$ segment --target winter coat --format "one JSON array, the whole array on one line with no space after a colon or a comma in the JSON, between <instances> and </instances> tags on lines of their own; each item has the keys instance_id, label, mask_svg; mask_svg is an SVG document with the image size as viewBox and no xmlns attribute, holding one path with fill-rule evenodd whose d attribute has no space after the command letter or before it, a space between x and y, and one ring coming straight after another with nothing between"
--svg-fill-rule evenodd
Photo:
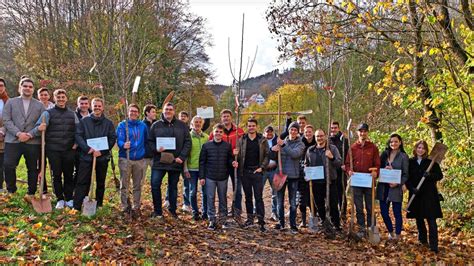
<instances>
[{"instance_id":1,"label":"winter coat","mask_svg":"<svg viewBox=\"0 0 474 266\"><path fill-rule=\"evenodd\" d=\"M148 130L146 125L142 121L136 120L128 120L129 136L130 145L129 154L129 159L134 161L143 159L146 153L146 147L148 134ZM122 120L119 124L116 131L117 137L117 145L119 148L119 157L123 158L127 158L127 153L125 148L124 150L124 145L126 141L126 122Z\"/></svg>"},{"instance_id":2,"label":"winter coat","mask_svg":"<svg viewBox=\"0 0 474 266\"><path fill-rule=\"evenodd\" d=\"M188 157L186 167L188 171L198 171L199 169L199 159L202 147L208 141L209 135L203 132L202 131L200 135L193 130L191 130L190 135L191 133L192 146L191 151Z\"/></svg>"},{"instance_id":3,"label":"winter coat","mask_svg":"<svg viewBox=\"0 0 474 266\"><path fill-rule=\"evenodd\" d=\"M218 181L222 181L227 179L230 173L233 169L232 164L233 161L232 148L230 144L224 141L217 142L213 140L214 141L209 141L202 146L201 152L199 158L199 179L203 179L208 178L212 180Z\"/></svg>"},{"instance_id":4,"label":"winter coat","mask_svg":"<svg viewBox=\"0 0 474 266\"><path fill-rule=\"evenodd\" d=\"M153 122L148 121L145 117L142 122L147 126L147 136L149 136L151 127L154 122L156 122L156 120L151 121ZM145 158L153 158L154 154L154 149L150 150L148 145L146 145L145 149L146 153L145 154Z\"/></svg>"},{"instance_id":5,"label":"winter coat","mask_svg":"<svg viewBox=\"0 0 474 266\"><path fill-rule=\"evenodd\" d=\"M347 155L349 147L347 138L344 137L341 131L340 131L335 135L330 137L330 143L336 146L338 150L341 157L345 157Z\"/></svg>"},{"instance_id":6,"label":"winter coat","mask_svg":"<svg viewBox=\"0 0 474 266\"><path fill-rule=\"evenodd\" d=\"M78 106L75 111L75 113L78 119L81 120L83 117L81 114L80 108ZM92 110L90 109L88 109L89 114L92 113Z\"/></svg>"},{"instance_id":7,"label":"winter coat","mask_svg":"<svg viewBox=\"0 0 474 266\"><path fill-rule=\"evenodd\" d=\"M409 212L407 214L407 218L442 218L443 216L440 204L437 186L437 182L441 180L443 177L439 164L435 162L430 172L430 176L425 179L423 183L409 208ZM427 158L423 159L419 165L416 158L409 158L409 177L406 183L407 188L410 191L409 198L413 195L413 191L417 186L431 162L431 160Z\"/></svg>"},{"instance_id":8,"label":"winter coat","mask_svg":"<svg viewBox=\"0 0 474 266\"><path fill-rule=\"evenodd\" d=\"M232 124L232 127L228 130L226 127L224 130L223 139L224 141L229 143L232 145L232 149L235 149L236 145L237 135L237 131L238 133L239 138L243 136L245 134L244 133L243 129L239 128L234 124ZM209 140L213 140L213 132L211 132L209 139Z\"/></svg>"},{"instance_id":9,"label":"winter coat","mask_svg":"<svg viewBox=\"0 0 474 266\"><path fill-rule=\"evenodd\" d=\"M318 149L315 144L307 149L305 157L305 166L324 166L324 172L325 180L313 180L313 182L324 183L327 179L327 171L326 167L328 159L325 154L326 148ZM333 159L329 159L329 174L331 183L337 179L337 170L342 164L342 159L340 155L336 146L331 144L330 143L329 149L333 155ZM317 162L323 162L321 164Z\"/></svg>"},{"instance_id":10,"label":"winter coat","mask_svg":"<svg viewBox=\"0 0 474 266\"><path fill-rule=\"evenodd\" d=\"M258 166L264 170L265 170L269 162L268 154L269 152L269 148L268 143L266 138L262 135L258 133L256 137L258 139L259 149L259 159ZM246 134L241 138L239 139L238 144L239 156L238 154L239 170L239 175L243 177L245 165L245 158L247 149L247 144L248 134Z\"/></svg>"},{"instance_id":11,"label":"winter coat","mask_svg":"<svg viewBox=\"0 0 474 266\"><path fill-rule=\"evenodd\" d=\"M161 152L158 152L156 146L156 137L174 137L176 141L176 149L171 151L165 151L173 154L175 158L180 158L184 162L187 158L191 149L191 139L188 126L182 121L178 120L174 117L171 121L166 120L163 114L161 114L161 119L157 121L151 126L150 133L148 137L148 148L153 151L154 155L153 165L153 169L156 169L172 171L182 171L184 164L180 164L176 162L169 164L161 163L160 160L161 156Z\"/></svg>"},{"instance_id":12,"label":"winter coat","mask_svg":"<svg viewBox=\"0 0 474 266\"><path fill-rule=\"evenodd\" d=\"M409 157L405 152L398 152L394 159L391 163L392 168L401 170L401 184L395 187L391 188L388 183L378 183L376 190L376 198L380 201L403 202L403 191L402 187L408 179ZM385 150L381 156L381 168L384 168L390 164L388 162L390 151Z\"/></svg>"},{"instance_id":13,"label":"winter coat","mask_svg":"<svg viewBox=\"0 0 474 266\"><path fill-rule=\"evenodd\" d=\"M300 160L304 153L305 146L302 141L300 136L295 139L291 141L288 136L285 140L284 144L281 148L282 172L287 175L287 178L292 179L298 179L300 175Z\"/></svg>"},{"instance_id":14,"label":"winter coat","mask_svg":"<svg viewBox=\"0 0 474 266\"><path fill-rule=\"evenodd\" d=\"M108 161L110 158L110 151L115 144L116 140L116 135L114 126L111 120L107 119L103 113L100 117L96 117L92 112L89 116L83 118L77 126L76 131L75 138L76 142L80 148L80 160L91 162L93 158L92 159L92 154L87 154L91 148L87 145L87 139L97 138L102 137L107 137L109 149L107 150L101 150L101 156L97 157L97 161L100 162Z\"/></svg>"}]
</instances>

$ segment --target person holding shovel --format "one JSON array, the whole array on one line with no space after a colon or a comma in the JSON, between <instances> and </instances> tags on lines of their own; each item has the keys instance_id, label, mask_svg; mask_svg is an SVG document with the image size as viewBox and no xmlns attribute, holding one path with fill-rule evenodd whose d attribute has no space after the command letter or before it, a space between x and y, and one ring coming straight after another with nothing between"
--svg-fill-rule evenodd
<instances>
[{"instance_id":1,"label":"person holding shovel","mask_svg":"<svg viewBox=\"0 0 474 266\"><path fill-rule=\"evenodd\" d=\"M330 128L331 132L330 133L330 142L338 148L339 153L343 158L347 154L349 149L348 140L343 134L340 128L340 124L336 121L332 121ZM347 209L347 200L345 192L347 185L347 177L344 171L343 172L341 167L337 171L337 182L336 180L338 195L338 205L340 210L341 218L344 222L345 218Z\"/></svg>"},{"instance_id":2,"label":"person holding shovel","mask_svg":"<svg viewBox=\"0 0 474 266\"><path fill-rule=\"evenodd\" d=\"M430 250L436 253L438 252L438 229L436 219L443 217L440 202L440 195L437 188L437 182L441 180L443 176L440 166L435 161L430 171L427 171L432 160L428 158L428 143L422 139L416 142L413 152L413 157L409 159L409 177L406 183L406 186L410 193L410 198L415 195L412 203L408 209L407 218L415 218L418 231L418 239L420 244L428 246L428 239ZM423 177L426 178L418 191L417 187ZM425 219L428 223L429 239L427 235Z\"/></svg>"},{"instance_id":3,"label":"person holding shovel","mask_svg":"<svg viewBox=\"0 0 474 266\"><path fill-rule=\"evenodd\" d=\"M370 141L368 137L369 126L365 123L360 123L357 128L358 140L350 147L352 154L352 161L353 169L350 168L350 158L349 154L346 156L344 169L347 173L349 177L353 175L354 172L366 173L370 173L373 179L377 178L380 167L380 162L379 151L375 144ZM360 238L365 237L367 232L366 227L370 227L372 223L371 215L373 206L371 201L372 195L372 189L364 187L352 187L356 209L357 222L359 226L359 231L357 234ZM367 220L364 216L364 201L365 203L366 214ZM371 171L370 168L376 168L377 171Z\"/></svg>"},{"instance_id":4,"label":"person holding shovel","mask_svg":"<svg viewBox=\"0 0 474 266\"><path fill-rule=\"evenodd\" d=\"M122 211L125 215L131 214L132 218L137 218L140 214L142 187L146 166L144 157L148 131L147 127L143 122L139 120L139 107L135 104L130 104L128 107L128 121L121 121L117 127L117 145L119 148L119 164L118 162L121 178L120 195ZM133 185L132 194L133 198L132 205L129 197L130 177L132 178ZM128 123L128 141L127 138L126 127ZM129 158L127 161L127 151L129 154Z\"/></svg>"},{"instance_id":5,"label":"person holding shovel","mask_svg":"<svg viewBox=\"0 0 474 266\"><path fill-rule=\"evenodd\" d=\"M304 168L305 160L305 156L308 148L316 144L315 133L315 128L310 124L305 124L303 132L302 141L305 146L304 152L300 162L300 176L298 185L299 201L299 209L301 213L301 223L299 227L303 228L307 227L306 217L307 212L307 208L310 207L310 194L309 185L305 178ZM301 122L298 123L301 124Z\"/></svg>"},{"instance_id":6,"label":"person holding shovel","mask_svg":"<svg viewBox=\"0 0 474 266\"><path fill-rule=\"evenodd\" d=\"M66 105L68 98L65 90L61 89L56 89L53 94L55 104L53 108L46 110L38 120L34 131L36 136L40 136L42 131L46 131L45 136L46 146L45 146L47 157L51 167L54 191L57 199L56 209L62 209L66 207L73 208L73 194L75 186L73 177L75 156L75 151L73 148L75 145L75 138L76 126L80 123L73 111L68 109ZM46 123L41 123L43 115Z\"/></svg>"},{"instance_id":7,"label":"person holding shovel","mask_svg":"<svg viewBox=\"0 0 474 266\"><path fill-rule=\"evenodd\" d=\"M264 187L267 179L268 179L270 185L271 193L271 206L272 212L271 219L276 222L278 221L277 206L277 192L273 186L273 178L276 172L277 168L277 152L272 151L271 148L277 144L278 135L274 132L274 128L270 125L264 128L264 135L267 140L268 148L269 146L268 153L269 162L263 174L263 183Z\"/></svg>"},{"instance_id":8,"label":"person holding shovel","mask_svg":"<svg viewBox=\"0 0 474 266\"><path fill-rule=\"evenodd\" d=\"M341 230L339 213L338 209L337 192L337 170L342 164L342 159L335 145L329 144L329 149L327 149L327 136L323 129L317 129L315 133L316 140L316 144L308 148L305 157L305 166L308 167L322 166L324 175L324 179L317 179L312 181L312 187L315 197L315 201L318 213L323 223L326 218L325 200L329 200L331 221L333 226L339 231ZM329 187L329 199L326 198L326 189L327 185L326 182L330 182ZM326 170L327 164L327 160L329 160L329 171ZM307 176L305 180L309 180ZM329 178L327 175L329 172Z\"/></svg>"},{"instance_id":9,"label":"person holding shovel","mask_svg":"<svg viewBox=\"0 0 474 266\"><path fill-rule=\"evenodd\" d=\"M74 195L74 209L81 210L82 205L85 197L88 193L91 185L92 168L93 164L93 157L96 157L96 178L97 184L96 188L97 206L99 207L103 205L103 201L105 190L105 183L108 165L111 156L110 151L116 143L116 135L114 126L112 121L105 117L104 112L104 101L98 97L91 100L93 112L88 116L83 118L77 126L75 137L76 142L80 148L80 161L76 187Z\"/></svg>"}]
</instances>

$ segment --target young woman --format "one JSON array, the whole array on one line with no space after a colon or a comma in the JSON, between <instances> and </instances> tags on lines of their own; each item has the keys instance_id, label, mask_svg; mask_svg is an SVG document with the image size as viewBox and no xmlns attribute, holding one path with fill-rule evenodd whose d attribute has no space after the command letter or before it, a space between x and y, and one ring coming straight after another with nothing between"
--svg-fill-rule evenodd
<instances>
[{"instance_id":1,"label":"young woman","mask_svg":"<svg viewBox=\"0 0 474 266\"><path fill-rule=\"evenodd\" d=\"M383 183L379 182L377 186L376 195L377 199L379 200L381 213L383 220L389 233L388 238L390 240L396 240L400 239L400 233L401 235L403 221L402 216L402 211L403 191L402 187L408 178L409 158L405 152L403 146L403 142L401 136L397 134L392 134L387 143L385 150L381 155L381 168L401 170L401 180L400 184L394 183ZM390 205L392 205L392 209L395 220L395 233L394 230L392 220L389 214Z\"/></svg>"},{"instance_id":2,"label":"young woman","mask_svg":"<svg viewBox=\"0 0 474 266\"><path fill-rule=\"evenodd\" d=\"M429 245L431 250L437 253L438 251L438 232L436 218L442 218L442 214L437 186L437 182L441 180L443 176L439 165L435 162L432 168L429 172L426 171L432 161L428 157L428 145L424 140L419 140L415 145L413 153L414 157L409 160L409 178L406 184L407 187L410 192L410 197L414 194L416 195L408 210L407 218L415 218L416 220L418 231L418 238L421 244L428 245L427 236L427 231L425 225L425 220L427 220L429 229ZM415 189L424 175L425 179L419 190Z\"/></svg>"}]
</instances>

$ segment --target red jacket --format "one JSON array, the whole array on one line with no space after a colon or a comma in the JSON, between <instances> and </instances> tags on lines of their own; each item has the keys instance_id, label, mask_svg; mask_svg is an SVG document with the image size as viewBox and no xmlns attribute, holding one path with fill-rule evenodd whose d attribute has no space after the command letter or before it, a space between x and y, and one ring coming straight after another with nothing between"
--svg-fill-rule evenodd
<instances>
[{"instance_id":1,"label":"red jacket","mask_svg":"<svg viewBox=\"0 0 474 266\"><path fill-rule=\"evenodd\" d=\"M353 158L353 171L355 172L370 173L369 168L376 168L379 170L381 165L379 153L378 149L375 144L369 141L365 141L364 147L358 140L357 142L351 145L351 149ZM345 161L346 172L350 170L350 157L348 153L347 155Z\"/></svg>"},{"instance_id":2,"label":"red jacket","mask_svg":"<svg viewBox=\"0 0 474 266\"><path fill-rule=\"evenodd\" d=\"M241 138L244 134L243 128L242 130L241 128L235 129L237 128L235 124L232 124L232 126L230 130L224 129L224 131L223 140L231 144L232 148L232 150L236 148L236 142L237 136L236 132L238 131L239 138ZM213 133L212 131L209 137L209 140L213 140Z\"/></svg>"}]
</instances>

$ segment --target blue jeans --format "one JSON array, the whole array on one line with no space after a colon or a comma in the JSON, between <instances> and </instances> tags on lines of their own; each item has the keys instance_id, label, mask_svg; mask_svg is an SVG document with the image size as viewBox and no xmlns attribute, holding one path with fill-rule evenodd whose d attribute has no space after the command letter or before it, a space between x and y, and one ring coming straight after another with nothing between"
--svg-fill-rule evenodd
<instances>
[{"instance_id":1,"label":"blue jeans","mask_svg":"<svg viewBox=\"0 0 474 266\"><path fill-rule=\"evenodd\" d=\"M199 211L197 201L198 181L199 171L189 171L191 177L190 178L188 182L190 185L190 201L193 213L193 215L195 215L199 214ZM202 203L201 207L203 214L203 215L207 216L207 202L206 185L202 186L201 185ZM185 180L187 179L186 177Z\"/></svg>"},{"instance_id":2,"label":"blue jeans","mask_svg":"<svg viewBox=\"0 0 474 266\"><path fill-rule=\"evenodd\" d=\"M393 226L391 218L389 214L390 203L392 206L393 213L395 217L395 233L399 235L400 233L401 235L403 219L402 216L402 203L400 202L393 202L386 200L379 200L380 203L381 215L385 224L387 228L388 232L392 233L393 231Z\"/></svg>"},{"instance_id":3,"label":"blue jeans","mask_svg":"<svg viewBox=\"0 0 474 266\"><path fill-rule=\"evenodd\" d=\"M265 186L266 180L268 180L271 188L272 198L271 196L272 204L272 213L276 215L277 215L277 193L273 188L273 177L276 172L276 168L275 170L269 171L264 172L263 177L263 183Z\"/></svg>"},{"instance_id":4,"label":"blue jeans","mask_svg":"<svg viewBox=\"0 0 474 266\"><path fill-rule=\"evenodd\" d=\"M162 202L161 187L162 181L166 173L168 174L168 188L170 205L168 209L171 213L176 214L177 196L177 186L179 178L180 171L170 171L158 169L153 169L151 177L151 186L152 194L154 209L154 213L157 215L162 215Z\"/></svg>"},{"instance_id":5,"label":"blue jeans","mask_svg":"<svg viewBox=\"0 0 474 266\"><path fill-rule=\"evenodd\" d=\"M182 173L183 179L183 197L184 205L189 206L190 204L190 184L188 179L186 177L185 179L184 173ZM169 201L169 190L167 190L165 200Z\"/></svg>"},{"instance_id":6,"label":"blue jeans","mask_svg":"<svg viewBox=\"0 0 474 266\"><path fill-rule=\"evenodd\" d=\"M288 186L289 201L290 207L290 227L295 228L296 226L296 211L297 207L296 200L296 195L298 188L298 179L287 179L286 183L283 186L277 193L277 197L278 205L277 203L278 215L282 228L285 225L284 206L285 191Z\"/></svg>"}]
</instances>

